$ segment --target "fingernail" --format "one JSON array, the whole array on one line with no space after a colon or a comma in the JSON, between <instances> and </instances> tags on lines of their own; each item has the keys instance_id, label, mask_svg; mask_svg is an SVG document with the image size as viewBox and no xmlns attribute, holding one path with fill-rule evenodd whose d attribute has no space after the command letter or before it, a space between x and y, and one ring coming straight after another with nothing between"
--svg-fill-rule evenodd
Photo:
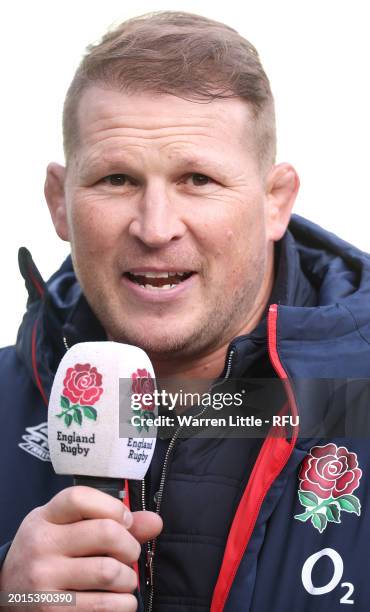
<instances>
[{"instance_id":1,"label":"fingernail","mask_svg":"<svg viewBox=\"0 0 370 612\"><path fill-rule=\"evenodd\" d=\"M129 510L125 510L123 517L123 523L126 528L132 527L131 526L133 522L133 518L132 514Z\"/></svg>"}]
</instances>

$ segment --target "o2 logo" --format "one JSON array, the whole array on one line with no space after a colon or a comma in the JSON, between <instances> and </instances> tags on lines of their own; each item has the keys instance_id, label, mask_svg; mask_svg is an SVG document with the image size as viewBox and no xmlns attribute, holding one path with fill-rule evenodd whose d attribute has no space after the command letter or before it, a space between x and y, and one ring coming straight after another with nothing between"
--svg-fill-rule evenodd
<instances>
[{"instance_id":1,"label":"o2 logo","mask_svg":"<svg viewBox=\"0 0 370 612\"><path fill-rule=\"evenodd\" d=\"M301 576L303 585L306 591L312 595L324 595L334 590L340 583L343 575L344 567L343 561L338 552L330 548L325 548L320 551L310 556L304 563ZM333 565L333 575L329 582L325 585L318 587L313 585L312 576L312 572L314 567L318 560L326 556L331 560ZM354 604L354 600L351 597L354 591L354 584L347 582L341 582L340 587L346 590L340 600L340 604Z\"/></svg>"}]
</instances>

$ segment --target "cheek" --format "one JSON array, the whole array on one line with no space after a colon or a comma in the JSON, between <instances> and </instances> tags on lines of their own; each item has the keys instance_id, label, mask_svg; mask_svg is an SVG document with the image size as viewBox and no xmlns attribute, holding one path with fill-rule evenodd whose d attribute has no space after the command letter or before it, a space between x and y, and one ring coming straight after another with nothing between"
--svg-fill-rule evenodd
<instances>
[{"instance_id":1,"label":"cheek","mask_svg":"<svg viewBox=\"0 0 370 612\"><path fill-rule=\"evenodd\" d=\"M233 285L240 283L240 279L250 277L255 270L255 266L261 266L266 257L267 249L267 242L263 218L261 214L253 219L248 218L244 215L240 215L238 219L231 224L225 223L223 232L219 235L219 239L215 254L216 264L219 271L223 268L224 274L225 282Z\"/></svg>"},{"instance_id":2,"label":"cheek","mask_svg":"<svg viewBox=\"0 0 370 612\"><path fill-rule=\"evenodd\" d=\"M120 235L122 224L112 210L103 202L95 202L93 203L86 199L75 200L70 210L69 221L69 225L72 248L77 255L80 253L92 256L99 256L104 253L114 250L115 246Z\"/></svg>"},{"instance_id":3,"label":"cheek","mask_svg":"<svg viewBox=\"0 0 370 612\"><path fill-rule=\"evenodd\" d=\"M212 276L215 283L223 287L234 285L237 281L243 266L242 260L243 256L241 250L240 237L235 229L224 223L222 226L222 231L214 232L210 231L207 238L208 249L205 250L211 255L210 259ZM212 236L212 242L209 240Z\"/></svg>"},{"instance_id":4,"label":"cheek","mask_svg":"<svg viewBox=\"0 0 370 612\"><path fill-rule=\"evenodd\" d=\"M231 228L226 225L223 232L219 237L218 243L218 247L216 251L216 255L218 258L222 257L228 259L232 254L233 249L234 249L238 242L238 238L236 234L234 229Z\"/></svg>"}]
</instances>

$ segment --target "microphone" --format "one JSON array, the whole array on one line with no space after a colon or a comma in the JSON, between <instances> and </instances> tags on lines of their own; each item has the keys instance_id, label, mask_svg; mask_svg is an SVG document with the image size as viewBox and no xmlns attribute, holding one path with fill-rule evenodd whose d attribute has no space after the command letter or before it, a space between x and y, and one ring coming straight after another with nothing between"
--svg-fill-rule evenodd
<instances>
[{"instance_id":1,"label":"microphone","mask_svg":"<svg viewBox=\"0 0 370 612\"><path fill-rule=\"evenodd\" d=\"M154 370L148 355L138 347L107 341L78 343L69 349L60 362L52 387L48 412L48 433L51 461L56 474L74 475L74 484L92 486L123 500L125 496L125 479L143 479L149 467L154 451L156 440L156 429L155 425L156 409L152 396L156 388Z\"/></svg>"}]
</instances>

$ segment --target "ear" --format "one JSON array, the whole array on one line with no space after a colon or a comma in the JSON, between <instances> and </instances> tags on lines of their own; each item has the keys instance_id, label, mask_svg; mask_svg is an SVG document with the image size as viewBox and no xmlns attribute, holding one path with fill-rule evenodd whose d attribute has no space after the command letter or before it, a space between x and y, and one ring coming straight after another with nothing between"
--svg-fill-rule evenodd
<instances>
[{"instance_id":1,"label":"ear","mask_svg":"<svg viewBox=\"0 0 370 612\"><path fill-rule=\"evenodd\" d=\"M56 232L61 239L65 241L69 241L66 207L64 184L66 171L64 167L56 163L50 163L47 168L47 174L44 187L44 193Z\"/></svg>"},{"instance_id":2,"label":"ear","mask_svg":"<svg viewBox=\"0 0 370 612\"><path fill-rule=\"evenodd\" d=\"M286 231L290 218L292 209L299 189L299 178L294 168L289 163L281 163L272 167L267 178L266 190L267 198L266 220L267 232L267 238L274 242L280 240Z\"/></svg>"}]
</instances>

